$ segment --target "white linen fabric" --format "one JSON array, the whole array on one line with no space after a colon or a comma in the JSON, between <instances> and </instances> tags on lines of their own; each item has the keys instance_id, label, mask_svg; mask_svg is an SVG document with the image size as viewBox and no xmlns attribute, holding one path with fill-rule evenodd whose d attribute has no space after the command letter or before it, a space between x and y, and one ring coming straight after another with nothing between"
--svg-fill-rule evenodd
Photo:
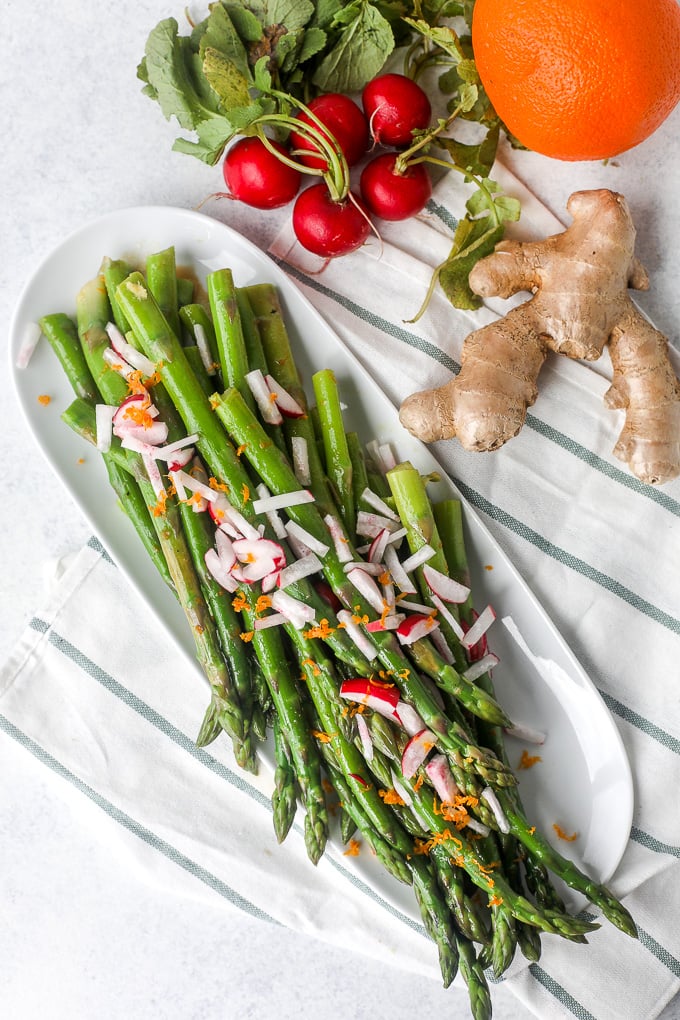
<instances>
[{"instance_id":1,"label":"white linen fabric","mask_svg":"<svg viewBox=\"0 0 680 1020\"><path fill-rule=\"evenodd\" d=\"M680 481L655 489L638 482L611 454L622 419L602 406L609 361L588 365L555 357L547 363L540 377L540 395L521 434L496 454L466 454L455 442L436 444L434 453L526 579L597 686L621 733L635 777L635 814L629 845L610 885L636 918L640 939L632 941L605 921L586 949L548 937L539 964L516 963L505 983L541 1020L652 1020L680 988L680 823L671 792L680 784ZM0 672L0 727L118 823L121 867L137 868L145 878L181 895L216 897L258 916L340 944L413 971L438 977L436 954L405 891L380 874L376 865L331 851L314 870L306 857L299 823L281 848L275 842L269 805L272 780L268 769L256 777L238 771L226 740L198 750L193 743L208 698L195 665L184 660L122 576L96 537L67 564L60 564L47 605L37 613ZM498 301L472 313L456 312L437 291L421 319L411 323L435 267L448 253L452 228L467 196L464 187L451 174L436 189L428 208L416 221L384 227L383 240L325 266L301 250L286 227L271 252L397 406L412 391L441 384L458 370L462 342L468 332L504 309ZM494 176L522 200L523 216L514 235L536 238L561 228L555 218L500 166Z\"/></svg>"}]
</instances>

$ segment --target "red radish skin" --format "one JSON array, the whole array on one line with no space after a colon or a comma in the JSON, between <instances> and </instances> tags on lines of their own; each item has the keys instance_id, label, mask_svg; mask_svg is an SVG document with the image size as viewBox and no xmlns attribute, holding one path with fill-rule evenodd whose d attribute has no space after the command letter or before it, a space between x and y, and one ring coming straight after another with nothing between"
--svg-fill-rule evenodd
<instances>
[{"instance_id":1,"label":"red radish skin","mask_svg":"<svg viewBox=\"0 0 680 1020\"><path fill-rule=\"evenodd\" d=\"M361 195L369 211L376 216L388 221L400 221L416 215L422 210L431 197L432 189L429 173L423 163L410 164L403 173L396 173L395 166L398 156L393 153L383 153L372 160L366 165L361 175L360 184Z\"/></svg>"},{"instance_id":2,"label":"red radish skin","mask_svg":"<svg viewBox=\"0 0 680 1020\"><path fill-rule=\"evenodd\" d=\"M340 689L340 696L348 700L355 701L368 706L380 714L392 719L396 718L395 713L400 697L397 687L386 687L375 683L365 678L356 678L358 679L347 680L342 683Z\"/></svg>"},{"instance_id":3,"label":"red radish skin","mask_svg":"<svg viewBox=\"0 0 680 1020\"><path fill-rule=\"evenodd\" d=\"M368 123L362 111L356 103L348 97L339 93L330 93L313 98L307 106L325 126L332 137L339 145L349 166L358 162L367 150L370 137ZM318 148L313 141L303 133L295 130L290 133L290 146L293 151L300 150L294 157L310 168L326 170L328 161L322 156L310 154L310 150L318 152ZM304 123L318 128L313 119L304 110L296 118Z\"/></svg>"},{"instance_id":4,"label":"red radish skin","mask_svg":"<svg viewBox=\"0 0 680 1020\"><path fill-rule=\"evenodd\" d=\"M324 258L331 258L347 254L357 249L366 241L371 229L369 217L357 195L338 201L333 200L325 183L321 182L305 189L298 197L293 208L292 221L295 234L301 245L312 253Z\"/></svg>"},{"instance_id":5,"label":"red radish skin","mask_svg":"<svg viewBox=\"0 0 680 1020\"><path fill-rule=\"evenodd\" d=\"M411 79L403 75L390 73L378 77L369 82L363 90L362 101L364 112L369 121L371 133L376 142L397 148L406 148L413 141L413 131L427 129L431 119L431 107L429 99L421 87Z\"/></svg>"},{"instance_id":6,"label":"red radish skin","mask_svg":"<svg viewBox=\"0 0 680 1020\"><path fill-rule=\"evenodd\" d=\"M299 171L286 164L270 151L258 137L244 137L229 148L223 162L223 173L225 181L231 195L246 204L259 209L272 209L281 207L291 202L298 192L302 177ZM272 141L271 146L286 157L288 152L280 143Z\"/></svg>"},{"instance_id":7,"label":"red radish skin","mask_svg":"<svg viewBox=\"0 0 680 1020\"><path fill-rule=\"evenodd\" d=\"M418 769L435 745L436 739L433 733L426 729L424 729L419 732L410 738L405 747L402 756L402 773L405 779L412 778L416 773Z\"/></svg>"}]
</instances>

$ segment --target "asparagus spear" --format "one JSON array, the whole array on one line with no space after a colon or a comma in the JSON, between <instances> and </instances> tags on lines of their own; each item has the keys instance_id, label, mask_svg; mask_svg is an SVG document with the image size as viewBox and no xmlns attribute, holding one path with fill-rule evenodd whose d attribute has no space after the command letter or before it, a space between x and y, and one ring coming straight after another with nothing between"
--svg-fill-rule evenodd
<instances>
[{"instance_id":1,"label":"asparagus spear","mask_svg":"<svg viewBox=\"0 0 680 1020\"><path fill-rule=\"evenodd\" d=\"M296 786L296 777L280 718L277 713L273 713L272 726L274 738L274 748L276 765L274 779L274 789L272 796L273 817L275 834L279 843L284 841L293 823L297 809Z\"/></svg>"},{"instance_id":2,"label":"asparagus spear","mask_svg":"<svg viewBox=\"0 0 680 1020\"><path fill-rule=\"evenodd\" d=\"M350 535L354 534L356 517L352 479L353 473L337 387L334 373L328 368L315 373L312 378L325 454L326 471L334 488L345 527Z\"/></svg>"}]
</instances>

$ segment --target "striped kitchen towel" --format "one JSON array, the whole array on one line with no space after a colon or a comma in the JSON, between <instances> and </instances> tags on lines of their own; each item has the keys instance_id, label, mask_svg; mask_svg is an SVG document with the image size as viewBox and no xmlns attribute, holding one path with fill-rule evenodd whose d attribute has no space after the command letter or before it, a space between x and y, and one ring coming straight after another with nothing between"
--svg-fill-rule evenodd
<instances>
[{"instance_id":1,"label":"striped kitchen towel","mask_svg":"<svg viewBox=\"0 0 680 1020\"><path fill-rule=\"evenodd\" d=\"M635 780L635 816L630 840L611 884L638 922L639 940L628 939L605 922L586 949L546 938L540 963L515 967L505 982L541 1020L652 1020L680 988L680 823L666 793L680 782L680 700L677 693L680 656L680 481L655 490L637 481L612 455L619 419L602 405L607 369L553 358L542 371L540 395L521 434L495 455L465 454L455 443L437 444L436 455L527 580L597 686L617 724L629 756ZM46 607L35 618L0 673L0 727L118 822L122 859L152 881L188 896L218 896L254 914L352 948L361 936L362 951L406 969L437 976L436 957L406 891L339 852L330 852L314 870L306 861L299 824L282 848L275 845L269 808L270 774L251 776L238 772L225 741L200 751L193 743L205 705L205 692L194 664L182 656L128 586L95 539L64 570ZM447 177L418 221L386 229L384 239L323 268L307 257L285 229L271 252L397 405L409 392L442 382L457 370L464 335L502 309L499 303L473 313L454 313L438 293L419 322L410 324L435 265L444 257L466 193ZM516 182L503 173L503 185L522 199L524 214L518 230L527 238L555 231L560 224ZM116 641L108 625L116 615Z\"/></svg>"}]
</instances>

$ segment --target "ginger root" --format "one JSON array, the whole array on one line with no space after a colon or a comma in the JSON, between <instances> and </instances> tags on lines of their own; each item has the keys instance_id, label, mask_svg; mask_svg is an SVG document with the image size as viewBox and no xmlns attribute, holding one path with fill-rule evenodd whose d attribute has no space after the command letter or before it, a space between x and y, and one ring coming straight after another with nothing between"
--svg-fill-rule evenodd
<instances>
[{"instance_id":1,"label":"ginger root","mask_svg":"<svg viewBox=\"0 0 680 1020\"><path fill-rule=\"evenodd\" d=\"M596 360L608 344L613 368L613 381L605 396L606 406L625 410L625 422L614 451L644 483L663 483L680 474L680 385L668 358L668 339L649 323L631 300L627 288L648 289L648 275L634 255L635 228L624 196L604 189L572 193L566 206L574 221L564 232L534 243L501 242L490 256L479 261L470 274L470 287L481 296L506 298L522 290L532 291L533 297L498 320L468 335L463 345L460 374L443 387L410 395L401 406L400 421L411 433L427 442L457 436L465 450L493 451L515 436L524 424L527 409L538 398L537 379L548 350L577 359Z\"/></svg>"}]
</instances>

